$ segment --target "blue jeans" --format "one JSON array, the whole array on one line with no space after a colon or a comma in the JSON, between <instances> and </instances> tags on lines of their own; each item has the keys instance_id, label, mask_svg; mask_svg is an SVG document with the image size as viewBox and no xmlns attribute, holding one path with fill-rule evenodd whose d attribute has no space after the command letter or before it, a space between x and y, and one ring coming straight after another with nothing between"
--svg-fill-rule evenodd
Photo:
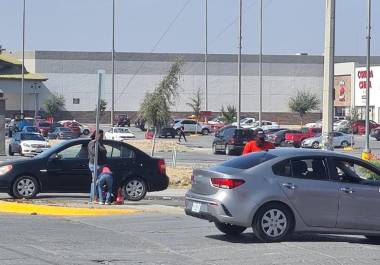
<instances>
[{"instance_id":1,"label":"blue jeans","mask_svg":"<svg viewBox=\"0 0 380 265\"><path fill-rule=\"evenodd\" d=\"M103 198L104 199L102 195L103 187L105 185L107 185L106 202L107 203L111 203L112 190L113 182L113 178L111 174L110 174L105 173L100 175L98 180L97 181L97 187L99 198L99 202L103 202Z\"/></svg>"},{"instance_id":2,"label":"blue jeans","mask_svg":"<svg viewBox=\"0 0 380 265\"><path fill-rule=\"evenodd\" d=\"M91 200L92 200L94 193L93 187L94 189L93 181L94 171L95 173L94 168L95 170L94 164L89 163L89 168L91 172L92 177L90 191ZM98 165L97 167L98 171L97 169L98 178L101 173L104 166L105 165ZM95 190L95 201L98 197L98 195L96 187Z\"/></svg>"}]
</instances>

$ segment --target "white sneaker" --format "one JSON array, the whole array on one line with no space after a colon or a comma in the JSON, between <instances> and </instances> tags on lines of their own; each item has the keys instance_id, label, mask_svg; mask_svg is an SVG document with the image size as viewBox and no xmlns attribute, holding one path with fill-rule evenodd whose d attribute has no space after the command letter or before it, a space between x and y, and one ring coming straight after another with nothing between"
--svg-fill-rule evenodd
<instances>
[{"instance_id":1,"label":"white sneaker","mask_svg":"<svg viewBox=\"0 0 380 265\"><path fill-rule=\"evenodd\" d=\"M105 205L110 205L112 203L108 202L105 202Z\"/></svg>"},{"instance_id":2,"label":"white sneaker","mask_svg":"<svg viewBox=\"0 0 380 265\"><path fill-rule=\"evenodd\" d=\"M98 204L100 205L104 205L104 202L99 201Z\"/></svg>"}]
</instances>

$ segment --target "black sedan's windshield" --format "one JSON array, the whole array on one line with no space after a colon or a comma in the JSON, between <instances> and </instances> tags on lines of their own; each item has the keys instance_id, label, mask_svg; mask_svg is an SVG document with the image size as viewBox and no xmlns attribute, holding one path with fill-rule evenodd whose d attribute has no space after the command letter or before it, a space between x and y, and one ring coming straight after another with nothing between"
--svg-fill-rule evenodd
<instances>
[{"instance_id":1,"label":"black sedan's windshield","mask_svg":"<svg viewBox=\"0 0 380 265\"><path fill-rule=\"evenodd\" d=\"M42 136L38 134L29 133L27 134L21 134L21 140L32 140L41 141L45 141L45 140Z\"/></svg>"}]
</instances>

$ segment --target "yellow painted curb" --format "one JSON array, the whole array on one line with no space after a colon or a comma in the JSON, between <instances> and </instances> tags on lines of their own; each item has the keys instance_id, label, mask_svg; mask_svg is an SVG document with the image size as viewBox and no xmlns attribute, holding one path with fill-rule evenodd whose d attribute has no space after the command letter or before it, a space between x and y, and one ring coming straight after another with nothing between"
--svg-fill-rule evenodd
<instances>
[{"instance_id":1,"label":"yellow painted curb","mask_svg":"<svg viewBox=\"0 0 380 265\"><path fill-rule=\"evenodd\" d=\"M131 209L113 209L91 208L78 208L57 206L39 205L26 203L22 203L8 202L0 201L0 212L7 213L30 214L42 215L61 216L98 216L113 215L134 214L140 212L139 210Z\"/></svg>"}]
</instances>

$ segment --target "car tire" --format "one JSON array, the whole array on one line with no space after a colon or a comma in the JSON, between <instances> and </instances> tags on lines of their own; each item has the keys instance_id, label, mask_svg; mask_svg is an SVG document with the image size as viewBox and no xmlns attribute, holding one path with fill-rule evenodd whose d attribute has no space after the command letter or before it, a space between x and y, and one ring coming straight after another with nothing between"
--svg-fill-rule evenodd
<instances>
[{"instance_id":1,"label":"car tire","mask_svg":"<svg viewBox=\"0 0 380 265\"><path fill-rule=\"evenodd\" d=\"M174 139L176 135L171 135L172 139Z\"/></svg>"},{"instance_id":2,"label":"car tire","mask_svg":"<svg viewBox=\"0 0 380 265\"><path fill-rule=\"evenodd\" d=\"M201 133L203 134L201 135L207 135L211 132L207 129L202 129Z\"/></svg>"},{"instance_id":3,"label":"car tire","mask_svg":"<svg viewBox=\"0 0 380 265\"><path fill-rule=\"evenodd\" d=\"M39 190L39 186L37 181L34 177L26 175L25 176L21 176L16 179L12 186L13 197L19 199L29 199L33 198L38 194Z\"/></svg>"},{"instance_id":4,"label":"car tire","mask_svg":"<svg viewBox=\"0 0 380 265\"><path fill-rule=\"evenodd\" d=\"M214 144L213 143L212 148L213 154L218 154L219 153L216 148L216 145Z\"/></svg>"},{"instance_id":5,"label":"car tire","mask_svg":"<svg viewBox=\"0 0 380 265\"><path fill-rule=\"evenodd\" d=\"M281 141L279 144L280 147L285 147L286 144L285 141Z\"/></svg>"},{"instance_id":6,"label":"car tire","mask_svg":"<svg viewBox=\"0 0 380 265\"><path fill-rule=\"evenodd\" d=\"M263 206L257 213L253 221L252 227L255 234L261 241L266 242L276 242L281 241L286 238L293 228L294 220L293 216L289 209L285 206L281 204L277 203L270 203Z\"/></svg>"},{"instance_id":7,"label":"car tire","mask_svg":"<svg viewBox=\"0 0 380 265\"><path fill-rule=\"evenodd\" d=\"M12 149L10 145L9 144L8 153L10 156L14 156L14 152L13 154Z\"/></svg>"},{"instance_id":8,"label":"car tire","mask_svg":"<svg viewBox=\"0 0 380 265\"><path fill-rule=\"evenodd\" d=\"M349 142L347 141L342 141L341 144L342 147L348 147L349 146Z\"/></svg>"},{"instance_id":9,"label":"car tire","mask_svg":"<svg viewBox=\"0 0 380 265\"><path fill-rule=\"evenodd\" d=\"M22 147L20 147L18 152L20 156L24 156L22 149Z\"/></svg>"},{"instance_id":10,"label":"car tire","mask_svg":"<svg viewBox=\"0 0 380 265\"><path fill-rule=\"evenodd\" d=\"M88 134L89 136L90 132L88 129L84 129L83 132L83 134L87 136Z\"/></svg>"},{"instance_id":11,"label":"car tire","mask_svg":"<svg viewBox=\"0 0 380 265\"><path fill-rule=\"evenodd\" d=\"M246 227L238 226L224 223L218 222L214 222L215 225L218 230L227 235L232 236L237 236L244 232L246 229Z\"/></svg>"},{"instance_id":12,"label":"car tire","mask_svg":"<svg viewBox=\"0 0 380 265\"><path fill-rule=\"evenodd\" d=\"M319 142L316 141L312 143L312 148L315 149L319 149L320 145Z\"/></svg>"},{"instance_id":13,"label":"car tire","mask_svg":"<svg viewBox=\"0 0 380 265\"><path fill-rule=\"evenodd\" d=\"M143 180L139 178L132 178L128 180L127 181L125 185L125 197L127 200L134 201L138 201L142 200L145 196L147 191L147 186L144 180Z\"/></svg>"},{"instance_id":14,"label":"car tire","mask_svg":"<svg viewBox=\"0 0 380 265\"><path fill-rule=\"evenodd\" d=\"M378 243L380 242L380 236L365 235L365 237L369 240L367 241Z\"/></svg>"},{"instance_id":15,"label":"car tire","mask_svg":"<svg viewBox=\"0 0 380 265\"><path fill-rule=\"evenodd\" d=\"M232 155L232 151L228 146L227 144L225 147L225 154L228 155Z\"/></svg>"}]
</instances>

